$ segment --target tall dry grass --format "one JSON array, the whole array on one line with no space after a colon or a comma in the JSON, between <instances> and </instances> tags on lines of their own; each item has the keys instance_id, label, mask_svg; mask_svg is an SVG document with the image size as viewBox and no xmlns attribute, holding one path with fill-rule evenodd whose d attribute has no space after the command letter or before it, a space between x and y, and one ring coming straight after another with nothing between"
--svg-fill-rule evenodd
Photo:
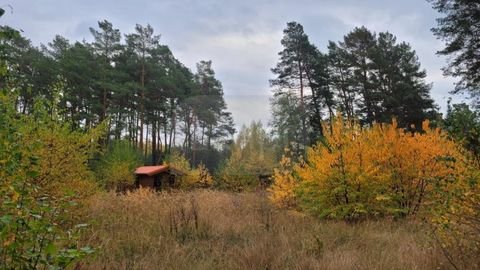
<instances>
[{"instance_id":1,"label":"tall dry grass","mask_svg":"<svg viewBox=\"0 0 480 270\"><path fill-rule=\"evenodd\" d=\"M189 192L167 193L153 193L146 190L140 190L126 195L110 193L97 196L91 203L90 215L94 222L89 233L85 235L84 241L90 245L98 247L97 255L87 258L76 267L80 269L448 269L448 265L438 250L429 245L428 238L420 225L415 224L384 221L349 224L337 222L321 222L297 212L273 209L267 201L263 193L231 193L203 190Z\"/></svg>"}]
</instances>

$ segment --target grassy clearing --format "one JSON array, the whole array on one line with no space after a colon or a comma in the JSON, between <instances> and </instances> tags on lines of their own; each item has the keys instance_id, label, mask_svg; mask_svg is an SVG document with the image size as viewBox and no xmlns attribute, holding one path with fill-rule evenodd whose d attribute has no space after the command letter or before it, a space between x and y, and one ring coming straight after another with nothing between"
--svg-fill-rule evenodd
<instances>
[{"instance_id":1,"label":"grassy clearing","mask_svg":"<svg viewBox=\"0 0 480 270\"><path fill-rule=\"evenodd\" d=\"M245 193L237 194L203 190L188 192L154 194L143 190L126 195L117 195L110 193L97 196L92 202L90 213L95 222L83 240L90 245L101 247L96 255L88 258L76 267L83 269L447 269L448 267L439 250L430 245L426 233L420 225L409 223L384 221L349 224L338 222L322 222L294 211L278 210L270 206L263 193Z\"/></svg>"}]
</instances>

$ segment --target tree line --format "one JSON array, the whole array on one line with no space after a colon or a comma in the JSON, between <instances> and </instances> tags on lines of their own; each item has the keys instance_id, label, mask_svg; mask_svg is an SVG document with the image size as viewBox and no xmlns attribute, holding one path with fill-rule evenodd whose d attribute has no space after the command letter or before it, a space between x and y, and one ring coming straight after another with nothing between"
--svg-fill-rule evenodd
<instances>
[{"instance_id":1,"label":"tree line","mask_svg":"<svg viewBox=\"0 0 480 270\"><path fill-rule=\"evenodd\" d=\"M375 33L364 27L357 27L350 32L339 42L328 41L327 52L322 52L310 41L301 24L294 22L288 22L282 40L283 50L279 52L279 61L272 71L275 76L270 82L274 93L272 100L273 119L272 123L275 135L282 146L291 146L298 152L304 151L305 147L313 144L323 137L322 122L333 118L337 110L342 112L347 119L359 119L362 125L371 125L375 122L380 123L389 122L395 117L400 127L418 129L424 119L437 119L437 107L430 95L431 85L426 82L426 71L422 69L416 53L407 42L398 42L396 37L388 32Z\"/></svg>"},{"instance_id":2,"label":"tree line","mask_svg":"<svg viewBox=\"0 0 480 270\"><path fill-rule=\"evenodd\" d=\"M72 128L87 130L106 121L108 132L102 143L106 145L113 140L127 139L131 145L140 148L147 163L158 164L177 146L194 163L198 163L200 159L214 159L221 155L220 146L231 140L235 131L232 117L224 101L222 84L216 79L211 61L199 61L195 74L175 57L168 46L160 43L160 35L156 35L153 28L149 25L144 26L137 24L133 33L123 35L108 21L98 21L98 28L89 28L94 41L71 42L64 37L57 35L49 44L36 47L22 35L13 35L11 39L1 39L2 56L9 71L0 78L0 86L15 90L18 95L15 106L18 112L25 114L32 113L35 100L40 97L56 105L60 111L63 119L72 123ZM2 31L6 33L16 31L7 26L2 26Z\"/></svg>"}]
</instances>

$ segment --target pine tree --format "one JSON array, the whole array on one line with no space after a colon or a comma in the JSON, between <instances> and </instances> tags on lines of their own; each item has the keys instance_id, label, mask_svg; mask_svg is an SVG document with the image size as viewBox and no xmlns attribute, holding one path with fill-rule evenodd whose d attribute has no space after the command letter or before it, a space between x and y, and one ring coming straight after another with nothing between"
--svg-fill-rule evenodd
<instances>
[{"instance_id":1,"label":"pine tree","mask_svg":"<svg viewBox=\"0 0 480 270\"><path fill-rule=\"evenodd\" d=\"M446 16L437 19L438 26L432 29L433 33L440 39L445 41L446 47L437 54L449 56L451 60L448 65L444 70L445 74L460 78L456 86L455 92L466 90L476 98L480 93L480 37L480 4L478 0L427 0L433 4L433 8Z\"/></svg>"},{"instance_id":2,"label":"pine tree","mask_svg":"<svg viewBox=\"0 0 480 270\"><path fill-rule=\"evenodd\" d=\"M151 52L159 43L160 36L154 34L153 28L149 25L145 27L137 24L135 28L135 33L126 35L127 47L135 53L138 69L136 73L138 74L138 85L139 89L138 94L138 99L139 113L138 117L139 121L139 145L140 149L144 149L144 134L145 108L146 82L148 74L147 66L149 66L147 62L151 59Z\"/></svg>"},{"instance_id":3,"label":"pine tree","mask_svg":"<svg viewBox=\"0 0 480 270\"><path fill-rule=\"evenodd\" d=\"M116 83L115 64L114 59L120 52L122 48L120 43L121 35L119 30L114 28L111 22L106 20L98 22L99 32L93 28L89 29L94 38L94 42L92 43L92 47L95 53L99 58L100 68L99 72L100 76L100 80L98 82L98 88L100 91L97 95L101 102L101 107L99 112L99 120L100 122L106 119L109 110L111 98L117 88Z\"/></svg>"},{"instance_id":4,"label":"pine tree","mask_svg":"<svg viewBox=\"0 0 480 270\"><path fill-rule=\"evenodd\" d=\"M296 92L298 91L300 99L300 110L302 113L301 121L302 125L301 129L302 133L302 142L303 146L308 145L307 139L306 112L305 92L308 85L306 71L309 54L310 44L308 40L308 36L304 33L303 26L296 22L289 22L286 29L284 31L284 35L281 44L283 45L284 49L279 53L280 59L276 66L272 71L277 77L269 82L273 87L277 87L276 91L280 94L290 90Z\"/></svg>"}]
</instances>

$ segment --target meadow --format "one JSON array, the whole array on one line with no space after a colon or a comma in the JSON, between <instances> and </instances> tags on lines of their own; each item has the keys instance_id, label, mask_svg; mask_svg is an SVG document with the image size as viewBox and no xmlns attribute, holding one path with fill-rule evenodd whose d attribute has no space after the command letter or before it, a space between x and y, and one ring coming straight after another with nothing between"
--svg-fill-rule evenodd
<instances>
[{"instance_id":1,"label":"meadow","mask_svg":"<svg viewBox=\"0 0 480 270\"><path fill-rule=\"evenodd\" d=\"M349 223L337 221L320 221L297 211L277 209L270 204L264 191L239 193L206 190L166 192L156 193L144 189L125 194L105 193L96 195L89 205L89 216L94 221L84 235L83 244L98 247L95 253L76 264L75 269L449 269L449 264L428 235L429 231L421 222L384 220Z\"/></svg>"}]
</instances>

